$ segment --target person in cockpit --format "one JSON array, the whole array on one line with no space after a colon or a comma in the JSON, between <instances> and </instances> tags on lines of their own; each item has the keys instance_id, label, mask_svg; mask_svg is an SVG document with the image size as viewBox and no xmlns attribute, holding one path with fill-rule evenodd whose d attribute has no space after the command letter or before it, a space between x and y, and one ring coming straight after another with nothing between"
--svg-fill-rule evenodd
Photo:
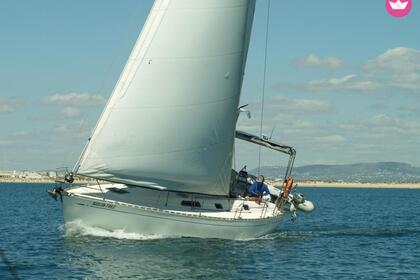
<instances>
[{"instance_id":1,"label":"person in cockpit","mask_svg":"<svg viewBox=\"0 0 420 280\"><path fill-rule=\"evenodd\" d=\"M261 201L263 197L266 197L270 195L270 192L268 187L267 184L264 183L265 179L264 176L260 175L259 175L256 180L249 188L249 193L251 198L255 198L253 199L256 200Z\"/></svg>"}]
</instances>

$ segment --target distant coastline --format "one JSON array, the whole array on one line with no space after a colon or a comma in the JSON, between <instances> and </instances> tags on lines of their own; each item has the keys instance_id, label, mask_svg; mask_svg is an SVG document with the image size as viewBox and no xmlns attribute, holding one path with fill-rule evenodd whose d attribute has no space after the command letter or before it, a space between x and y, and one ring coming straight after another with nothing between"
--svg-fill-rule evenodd
<instances>
[{"instance_id":1,"label":"distant coastline","mask_svg":"<svg viewBox=\"0 0 420 280\"><path fill-rule=\"evenodd\" d=\"M303 187L303 188L307 187L328 188L355 188L378 189L420 189L420 183L400 183L396 182L388 183L390 182L376 183L372 183L350 182L342 182L344 181L336 182L314 181L302 181L296 180L295 182L298 187ZM283 185L282 184L281 180L276 180L272 181L269 181L269 183L275 186Z\"/></svg>"},{"instance_id":2,"label":"distant coastline","mask_svg":"<svg viewBox=\"0 0 420 280\"><path fill-rule=\"evenodd\" d=\"M375 162L372 163L338 164L332 165L309 165L294 167L293 174L295 181L306 182L321 182L322 186L331 182L335 185L338 183L355 183L357 186L360 183L377 183L381 185L384 183L392 185L394 183L399 184L409 184L406 186L420 184L420 168L406 163L396 162ZM251 174L263 174L267 178L281 178L286 171L286 168L281 166L262 166L261 170L255 169L250 171Z\"/></svg>"},{"instance_id":3,"label":"distant coastline","mask_svg":"<svg viewBox=\"0 0 420 280\"><path fill-rule=\"evenodd\" d=\"M51 178L0 178L0 183L38 183L51 184L55 183L55 180ZM93 183L97 181L89 180L91 181L85 180L76 180L75 183Z\"/></svg>"},{"instance_id":4,"label":"distant coastline","mask_svg":"<svg viewBox=\"0 0 420 280\"><path fill-rule=\"evenodd\" d=\"M360 188L383 189L420 189L420 183L371 183L349 182L334 182L312 181L296 181L297 187L309 187L332 188ZM48 178L31 179L25 178L0 178L0 183L39 183L52 184L55 182L54 179ZM77 181L77 183L96 183L92 181ZM269 182L275 185L281 185L280 181Z\"/></svg>"},{"instance_id":5,"label":"distant coastline","mask_svg":"<svg viewBox=\"0 0 420 280\"><path fill-rule=\"evenodd\" d=\"M296 182L298 185L298 187L313 187L336 188L361 188L382 189L420 189L420 183L371 183L349 182L333 182L311 181L305 181L301 182Z\"/></svg>"}]
</instances>

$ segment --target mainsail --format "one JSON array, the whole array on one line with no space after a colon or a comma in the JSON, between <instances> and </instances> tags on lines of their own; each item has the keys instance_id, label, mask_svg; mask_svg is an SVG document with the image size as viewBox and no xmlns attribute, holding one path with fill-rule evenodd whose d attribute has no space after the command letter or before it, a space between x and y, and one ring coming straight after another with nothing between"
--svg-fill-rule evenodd
<instances>
[{"instance_id":1,"label":"mainsail","mask_svg":"<svg viewBox=\"0 0 420 280\"><path fill-rule=\"evenodd\" d=\"M87 146L75 168L76 173L86 176L116 182L176 191L221 195L227 195L229 191L237 111L256 0L156 0L124 69L93 133Z\"/></svg>"}]
</instances>

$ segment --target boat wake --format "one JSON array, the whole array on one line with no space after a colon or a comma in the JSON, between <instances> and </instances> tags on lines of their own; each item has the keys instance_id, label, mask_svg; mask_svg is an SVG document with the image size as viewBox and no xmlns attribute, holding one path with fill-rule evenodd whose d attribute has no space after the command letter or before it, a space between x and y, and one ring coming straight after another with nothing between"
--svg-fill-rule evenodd
<instances>
[{"instance_id":1,"label":"boat wake","mask_svg":"<svg viewBox=\"0 0 420 280\"><path fill-rule=\"evenodd\" d=\"M261 240L262 241L267 240L288 239L297 239L310 238L319 236L319 234L315 232L309 231L275 231L277 232L270 233L259 237L251 238L236 239L235 241L241 242L245 241L246 242L250 241Z\"/></svg>"},{"instance_id":2,"label":"boat wake","mask_svg":"<svg viewBox=\"0 0 420 280\"><path fill-rule=\"evenodd\" d=\"M95 227L84 224L81 220L76 220L60 226L60 229L63 233L64 237L74 237L89 236L127 240L155 240L160 239L183 238L179 236L155 235L148 235L131 232L127 232L125 229L109 230L98 227ZM364 236L368 235L381 236L381 234L376 232L359 232L350 230L340 231L329 230L325 231L278 231L255 238L235 239L239 242L246 242L256 240L273 240L282 239L286 240L312 238L316 237L347 236L351 235ZM390 235L390 233L386 231L385 235Z\"/></svg>"},{"instance_id":3,"label":"boat wake","mask_svg":"<svg viewBox=\"0 0 420 280\"><path fill-rule=\"evenodd\" d=\"M160 239L179 238L183 238L179 236L152 235L148 235L130 232L125 231L124 229L110 230L104 229L99 227L95 227L84 224L81 220L75 220L59 227L59 230L63 232L64 237L75 237L88 236L119 239L126 240L155 240ZM289 231L285 232L279 231L259 237L254 238L238 239L235 240L241 242L241 241L264 240L287 239L299 238L306 237L313 237L317 235L312 232L308 232L302 231L303 232Z\"/></svg>"},{"instance_id":4,"label":"boat wake","mask_svg":"<svg viewBox=\"0 0 420 280\"><path fill-rule=\"evenodd\" d=\"M84 224L81 220L76 220L74 221L68 222L64 225L61 225L59 229L63 232L64 237L75 237L88 236L119 239L126 240L155 240L159 239L180 238L184 237L178 236L156 235L148 235L137 233L132 232L128 232L123 229L111 230L104 229L99 227L95 227ZM294 239L309 238L319 236L319 232L303 231L279 231L259 237L253 238L236 239L236 241L243 242L241 241L264 240L289 239Z\"/></svg>"},{"instance_id":5,"label":"boat wake","mask_svg":"<svg viewBox=\"0 0 420 280\"><path fill-rule=\"evenodd\" d=\"M263 241L278 240L295 240L293 239L299 240L311 238L346 238L351 237L360 238L364 237L369 238L369 237L382 238L405 237L417 236L420 232L418 229L402 229L400 230L396 229L392 230L388 229L353 229L351 230L338 230L304 231L280 231L265 235L257 238L239 239L235 240L240 242L244 241L249 242L247 241L259 240Z\"/></svg>"},{"instance_id":6,"label":"boat wake","mask_svg":"<svg viewBox=\"0 0 420 280\"><path fill-rule=\"evenodd\" d=\"M399 237L408 237L417 236L420 232L420 228L389 229L356 228L355 228L353 229L331 230L307 231L280 231L265 235L257 238L251 239L244 239L244 241L255 240L260 240L293 239L318 238L322 238L341 237L345 238L350 237L357 237L355 238L364 237L386 238Z\"/></svg>"},{"instance_id":7,"label":"boat wake","mask_svg":"<svg viewBox=\"0 0 420 280\"><path fill-rule=\"evenodd\" d=\"M95 227L89 226L85 224L79 220L69 222L64 225L60 226L60 229L64 232L64 236L67 237L93 236L97 237L110 238L130 240L149 240L170 238L169 236L157 235L147 235L136 233L131 232L127 232L123 229L119 229L110 231L99 227Z\"/></svg>"}]
</instances>

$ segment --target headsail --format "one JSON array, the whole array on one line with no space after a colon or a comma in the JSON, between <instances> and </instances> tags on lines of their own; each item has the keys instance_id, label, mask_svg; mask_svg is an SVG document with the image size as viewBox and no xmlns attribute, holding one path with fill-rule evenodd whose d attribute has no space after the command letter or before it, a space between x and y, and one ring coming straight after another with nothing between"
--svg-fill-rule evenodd
<instances>
[{"instance_id":1,"label":"headsail","mask_svg":"<svg viewBox=\"0 0 420 280\"><path fill-rule=\"evenodd\" d=\"M78 174L111 181L178 191L222 195L228 195L238 104L256 0L156 0L147 20L130 56L123 72L81 158L74 169Z\"/></svg>"}]
</instances>

